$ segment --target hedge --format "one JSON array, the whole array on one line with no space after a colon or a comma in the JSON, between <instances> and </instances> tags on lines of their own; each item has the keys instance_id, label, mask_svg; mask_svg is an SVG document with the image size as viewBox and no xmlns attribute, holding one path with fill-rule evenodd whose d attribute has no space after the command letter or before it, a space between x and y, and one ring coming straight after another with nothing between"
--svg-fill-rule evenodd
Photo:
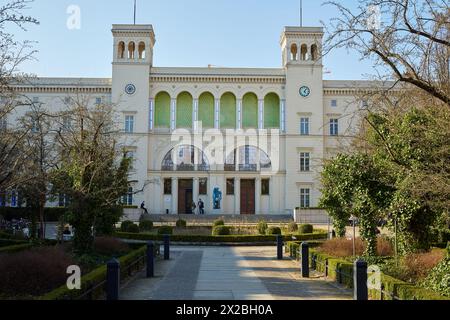
<instances>
[{"instance_id":1,"label":"hedge","mask_svg":"<svg viewBox=\"0 0 450 320\"><path fill-rule=\"evenodd\" d=\"M25 244L28 242L23 240L3 239L0 239L0 248L14 245Z\"/></svg>"},{"instance_id":2,"label":"hedge","mask_svg":"<svg viewBox=\"0 0 450 320\"><path fill-rule=\"evenodd\" d=\"M34 245L30 243L27 243L23 244L18 244L9 246L1 247L0 250L0 254L7 253L9 254L18 252L23 251L29 249L31 249Z\"/></svg>"},{"instance_id":3,"label":"hedge","mask_svg":"<svg viewBox=\"0 0 450 320\"><path fill-rule=\"evenodd\" d=\"M33 212L31 208L26 208L4 207L0 207L0 215L6 220L11 220L15 219L18 220L22 218L25 219L31 220L31 215L32 217ZM44 216L46 222L55 222L59 221L59 218L68 212L68 208L56 207L51 208L47 206L44 210ZM36 216L38 216L38 212L35 212Z\"/></svg>"},{"instance_id":4,"label":"hedge","mask_svg":"<svg viewBox=\"0 0 450 320\"><path fill-rule=\"evenodd\" d=\"M389 294L383 296L383 300L394 300L395 297L401 300L450 300L450 298L445 297L433 291L415 286L381 273L381 278L382 286L384 286L384 291L388 292ZM328 278L329 278L349 288L353 288L353 264L345 260L333 257L327 254L321 253L314 249L310 249L310 265L315 257L316 265L316 270L322 273L325 273L326 260L328 260ZM290 253L292 257L298 259L297 252L300 244L296 242L289 242L286 247L286 251ZM381 298L379 290L369 290L369 297L373 300L380 300Z\"/></svg>"},{"instance_id":5,"label":"hedge","mask_svg":"<svg viewBox=\"0 0 450 320\"><path fill-rule=\"evenodd\" d=\"M39 300L75 300L81 297L84 292L106 280L107 266L104 265L81 277L81 290L69 290L66 285L60 287L47 294L37 298ZM145 260L147 246L143 246L126 255L119 258L121 274L121 280L126 279L129 275L126 269L130 265L143 255ZM104 286L99 286L92 294L92 299L96 299L100 297L104 294Z\"/></svg>"},{"instance_id":6,"label":"hedge","mask_svg":"<svg viewBox=\"0 0 450 320\"><path fill-rule=\"evenodd\" d=\"M277 237L274 235L240 235L218 236L190 235L171 235L171 241L174 242L209 243L243 243L266 242L276 242ZM116 232L115 236L122 239L148 241L162 241L163 239L162 235L144 234L146 233L137 234L118 232ZM313 234L295 235L297 241L318 240L326 239L327 235L326 233L311 233ZM284 235L284 241L288 241L292 240L292 236L288 235Z\"/></svg>"}]
</instances>

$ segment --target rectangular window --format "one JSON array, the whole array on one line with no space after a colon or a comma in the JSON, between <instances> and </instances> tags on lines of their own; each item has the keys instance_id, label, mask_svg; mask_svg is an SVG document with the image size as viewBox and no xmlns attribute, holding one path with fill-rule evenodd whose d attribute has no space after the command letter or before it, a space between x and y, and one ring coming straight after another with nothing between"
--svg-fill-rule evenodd
<instances>
[{"instance_id":1,"label":"rectangular window","mask_svg":"<svg viewBox=\"0 0 450 320\"><path fill-rule=\"evenodd\" d=\"M331 107L333 107L333 108L338 106L337 100L331 100Z\"/></svg>"},{"instance_id":2,"label":"rectangular window","mask_svg":"<svg viewBox=\"0 0 450 320\"><path fill-rule=\"evenodd\" d=\"M3 131L7 129L7 121L6 117L2 117L4 118L0 118L0 131Z\"/></svg>"},{"instance_id":3,"label":"rectangular window","mask_svg":"<svg viewBox=\"0 0 450 320\"><path fill-rule=\"evenodd\" d=\"M310 189L302 189L304 188L300 189L300 207L303 208L310 208Z\"/></svg>"},{"instance_id":4,"label":"rectangular window","mask_svg":"<svg viewBox=\"0 0 450 320\"><path fill-rule=\"evenodd\" d=\"M301 118L300 125L300 131L301 135L305 135L303 136L309 135L310 130L309 125L309 118Z\"/></svg>"},{"instance_id":5,"label":"rectangular window","mask_svg":"<svg viewBox=\"0 0 450 320\"><path fill-rule=\"evenodd\" d=\"M235 195L235 179L227 179L227 190L226 188L227 195Z\"/></svg>"},{"instance_id":6,"label":"rectangular window","mask_svg":"<svg viewBox=\"0 0 450 320\"><path fill-rule=\"evenodd\" d=\"M134 131L134 116L126 116L125 119L125 132L128 133L133 133Z\"/></svg>"},{"instance_id":7,"label":"rectangular window","mask_svg":"<svg viewBox=\"0 0 450 320\"><path fill-rule=\"evenodd\" d=\"M309 172L310 170L310 153L303 152L301 153L300 154L300 171L303 172Z\"/></svg>"},{"instance_id":8,"label":"rectangular window","mask_svg":"<svg viewBox=\"0 0 450 320\"><path fill-rule=\"evenodd\" d=\"M128 206L132 206L133 204L133 189L131 186L128 190L127 194L123 196L122 200L122 204Z\"/></svg>"},{"instance_id":9,"label":"rectangular window","mask_svg":"<svg viewBox=\"0 0 450 320\"><path fill-rule=\"evenodd\" d=\"M199 195L207 195L207 185L208 179L206 178L202 178L200 179L199 180Z\"/></svg>"},{"instance_id":10,"label":"rectangular window","mask_svg":"<svg viewBox=\"0 0 450 320\"><path fill-rule=\"evenodd\" d=\"M164 195L172 195L172 179L164 179Z\"/></svg>"},{"instance_id":11,"label":"rectangular window","mask_svg":"<svg viewBox=\"0 0 450 320\"><path fill-rule=\"evenodd\" d=\"M39 125L38 121L37 121L34 119L32 119L31 122L31 132L35 133L39 132Z\"/></svg>"},{"instance_id":12,"label":"rectangular window","mask_svg":"<svg viewBox=\"0 0 450 320\"><path fill-rule=\"evenodd\" d=\"M32 102L35 103L39 103L39 98L37 97L33 97Z\"/></svg>"},{"instance_id":13,"label":"rectangular window","mask_svg":"<svg viewBox=\"0 0 450 320\"><path fill-rule=\"evenodd\" d=\"M101 105L102 103L102 98L101 97L97 97L96 100L95 104L97 105Z\"/></svg>"},{"instance_id":14,"label":"rectangular window","mask_svg":"<svg viewBox=\"0 0 450 320\"><path fill-rule=\"evenodd\" d=\"M262 179L261 182L261 194L264 195L270 195L270 179Z\"/></svg>"},{"instance_id":15,"label":"rectangular window","mask_svg":"<svg viewBox=\"0 0 450 320\"><path fill-rule=\"evenodd\" d=\"M339 120L337 119L330 119L330 135L333 136L337 136L339 133Z\"/></svg>"}]
</instances>

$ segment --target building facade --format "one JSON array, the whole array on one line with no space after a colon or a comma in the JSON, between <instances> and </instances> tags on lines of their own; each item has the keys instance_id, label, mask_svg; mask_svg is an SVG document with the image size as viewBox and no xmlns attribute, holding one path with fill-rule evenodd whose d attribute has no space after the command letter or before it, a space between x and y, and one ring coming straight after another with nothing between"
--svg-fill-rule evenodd
<instances>
[{"instance_id":1,"label":"building facade","mask_svg":"<svg viewBox=\"0 0 450 320\"><path fill-rule=\"evenodd\" d=\"M285 27L281 36L282 65L277 69L239 68L162 68L153 66L153 49L155 45L155 34L151 25L112 25L113 47L112 79L89 79L39 78L29 85L24 85L19 89L32 99L55 109L63 107L62 100L80 92L92 96L95 103L111 103L116 109L124 144L134 159L129 192L123 199L124 204L138 206L144 201L151 214L188 214L193 212L192 203L205 202L205 214L290 214L296 208L313 208L318 206L320 195L320 173L324 160L333 156L357 128L354 115L360 106L354 94L359 89L368 87L368 83L361 81L325 81L321 55L323 32L322 28L299 27Z\"/></svg>"}]
</instances>

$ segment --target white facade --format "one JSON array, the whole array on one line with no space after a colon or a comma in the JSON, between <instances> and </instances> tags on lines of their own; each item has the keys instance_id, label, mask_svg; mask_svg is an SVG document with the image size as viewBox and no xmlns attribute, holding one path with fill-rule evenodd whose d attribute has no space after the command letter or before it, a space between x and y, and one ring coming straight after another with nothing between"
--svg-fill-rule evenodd
<instances>
[{"instance_id":1,"label":"white facade","mask_svg":"<svg viewBox=\"0 0 450 320\"><path fill-rule=\"evenodd\" d=\"M63 99L80 91L104 102L114 104L122 126L124 143L134 155L134 169L129 181L134 190L145 190L128 198L137 207L144 201L151 214L189 213L191 201L204 200L206 214L289 214L297 207L317 207L320 196L320 176L323 160L332 156L342 144L347 142L357 124L353 116L358 107L354 96L357 89L370 88L370 82L324 81L322 61L320 57L323 33L321 28L285 27L281 37L282 65L279 69L221 68L159 68L153 66L153 51L155 36L151 25L113 25L114 55L111 79L81 79L39 78L34 85L20 87L24 94L56 109L61 108ZM223 195L219 206L214 207L213 194L217 187ZM221 157L210 141L218 143L220 139L226 140Z\"/></svg>"}]
</instances>

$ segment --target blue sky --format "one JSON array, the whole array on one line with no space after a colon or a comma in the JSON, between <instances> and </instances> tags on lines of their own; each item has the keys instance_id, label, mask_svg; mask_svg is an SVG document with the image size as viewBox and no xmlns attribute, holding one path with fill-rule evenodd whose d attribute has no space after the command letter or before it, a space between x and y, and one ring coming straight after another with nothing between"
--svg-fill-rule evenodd
<instances>
[{"instance_id":1,"label":"blue sky","mask_svg":"<svg viewBox=\"0 0 450 320\"><path fill-rule=\"evenodd\" d=\"M154 57L154 65L163 67L174 66L189 66L204 67L210 64L223 67L281 67L280 33L285 25L299 25L299 0L183 0L138 0L137 23L153 24L157 40ZM39 51L35 56L37 60L28 62L22 66L21 70L42 76L81 77L111 77L112 46L111 25L117 23L133 23L133 0L36 0L25 13L34 16L40 21L41 25L29 27L26 33L16 29L11 30L20 38L37 41L35 48ZM348 52L342 50L333 52L325 61L325 69L331 72L324 75L325 79L364 79L364 75L372 72L371 63L361 62L355 52ZM328 22L336 13L330 6L322 6L322 0L303 0L304 4L303 26L320 26L320 21ZM71 5L77 5L81 10L81 29L72 31L66 27L69 16L66 9ZM345 0L346 5L353 6L356 0Z\"/></svg>"}]
</instances>

